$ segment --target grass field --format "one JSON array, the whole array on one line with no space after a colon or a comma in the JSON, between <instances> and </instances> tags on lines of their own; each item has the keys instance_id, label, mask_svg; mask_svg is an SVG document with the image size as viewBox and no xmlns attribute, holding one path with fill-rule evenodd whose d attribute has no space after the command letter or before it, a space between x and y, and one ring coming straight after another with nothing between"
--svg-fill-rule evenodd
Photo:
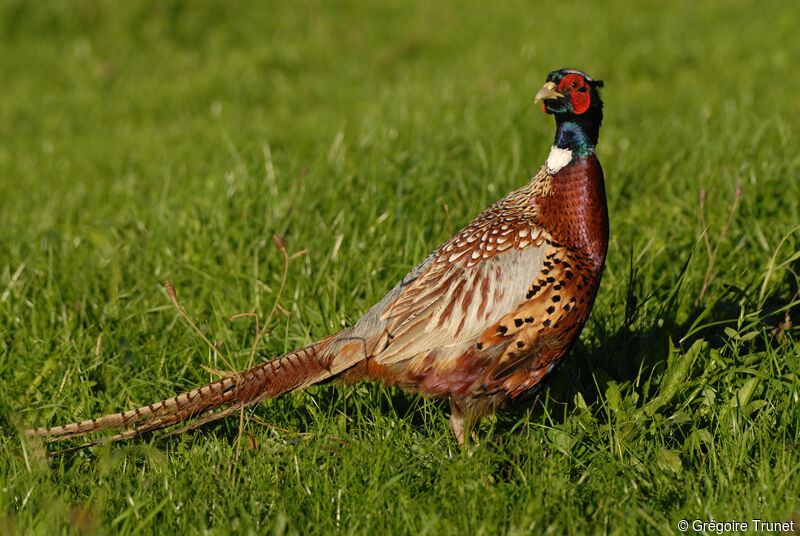
<instances>
[{"instance_id":1,"label":"grass field","mask_svg":"<svg viewBox=\"0 0 800 536\"><path fill-rule=\"evenodd\" d=\"M678 520L800 521L800 358L798 284L800 269L800 73L799 4L784 1L674 2L276 2L257 7L245 2L34 2L0 0L0 533L47 534L679 534ZM255 333L251 319L229 320L233 314L257 311L266 322L281 285L284 261L271 236L284 235L290 253L309 250L291 261L280 305L289 313L272 316L256 359L270 357L325 336L356 320L416 262L503 194L525 183L546 158L555 126L532 101L550 70L571 65L605 80L606 117L597 151L606 173L611 226L608 262L597 304L577 346L535 404L505 410L479 427L480 443L471 457L458 449L447 428L448 406L375 385L321 386L257 406L249 413L242 456L235 461L239 420L233 417L188 436L105 446L49 460L17 431L25 426L54 425L152 402L217 378L200 367L229 368L179 317L163 290L164 280L173 281L182 305L237 369L247 366Z\"/></svg>"}]
</instances>

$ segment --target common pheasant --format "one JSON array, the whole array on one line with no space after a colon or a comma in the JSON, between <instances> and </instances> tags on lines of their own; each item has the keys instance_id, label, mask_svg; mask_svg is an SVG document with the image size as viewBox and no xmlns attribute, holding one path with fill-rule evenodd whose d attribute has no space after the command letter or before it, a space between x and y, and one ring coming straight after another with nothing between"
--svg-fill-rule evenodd
<instances>
[{"instance_id":1,"label":"common pheasant","mask_svg":"<svg viewBox=\"0 0 800 536\"><path fill-rule=\"evenodd\" d=\"M239 373L148 406L72 424L27 430L27 435L47 435L52 442L112 428L128 429L105 440L113 441L172 426L198 417L189 428L226 416L243 407L335 378L349 382L370 379L429 397L449 397L451 407L450 428L460 445L481 417L537 388L571 348L587 319L598 291L607 251L608 221L603 172L595 153L603 111L598 89L604 84L575 69L562 69L551 72L535 99L556 121L555 141L545 163L528 184L501 199L429 255L353 325L319 341Z\"/></svg>"}]
</instances>

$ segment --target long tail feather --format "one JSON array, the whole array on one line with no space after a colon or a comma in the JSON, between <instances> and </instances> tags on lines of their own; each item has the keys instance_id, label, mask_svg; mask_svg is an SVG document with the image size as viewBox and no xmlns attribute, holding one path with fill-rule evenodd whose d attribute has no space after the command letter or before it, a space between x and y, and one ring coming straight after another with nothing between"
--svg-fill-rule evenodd
<instances>
[{"instance_id":1,"label":"long tail feather","mask_svg":"<svg viewBox=\"0 0 800 536\"><path fill-rule=\"evenodd\" d=\"M24 433L29 436L49 436L50 443L109 429L129 429L103 440L82 445L88 446L110 441L129 439L138 435L175 425L226 406L227 409L210 414L189 425L186 429L192 429L201 424L224 417L243 407L296 390L332 377L330 366L326 359L320 359L320 353L336 335L327 338L257 366L167 399L135 409L88 420L54 427L28 429Z\"/></svg>"},{"instance_id":2,"label":"long tail feather","mask_svg":"<svg viewBox=\"0 0 800 536\"><path fill-rule=\"evenodd\" d=\"M88 442L50 453L53 456L59 456L71 452L109 443L127 440L151 431L155 431L170 426L164 419L159 419L155 421L121 432L109 437ZM223 418L237 411L247 404L242 403L211 414L194 421L187 425L164 433L158 436L157 439L161 439L193 430L200 426L209 422ZM60 441L66 438L62 437L61 438L51 439L51 442Z\"/></svg>"}]
</instances>

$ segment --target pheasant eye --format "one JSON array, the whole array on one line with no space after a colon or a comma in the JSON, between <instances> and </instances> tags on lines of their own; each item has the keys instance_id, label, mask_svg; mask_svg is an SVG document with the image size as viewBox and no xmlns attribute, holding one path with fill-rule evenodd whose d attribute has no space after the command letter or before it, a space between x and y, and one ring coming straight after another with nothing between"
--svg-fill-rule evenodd
<instances>
[{"instance_id":1,"label":"pheasant eye","mask_svg":"<svg viewBox=\"0 0 800 536\"><path fill-rule=\"evenodd\" d=\"M585 82L583 78L576 74L570 73L561 80L559 86L559 91L578 91L585 87Z\"/></svg>"}]
</instances>

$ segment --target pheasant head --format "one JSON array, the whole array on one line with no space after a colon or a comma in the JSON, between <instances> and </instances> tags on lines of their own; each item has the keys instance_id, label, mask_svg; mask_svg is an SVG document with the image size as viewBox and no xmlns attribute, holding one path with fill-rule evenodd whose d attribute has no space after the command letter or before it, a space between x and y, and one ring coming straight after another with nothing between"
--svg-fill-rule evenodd
<instances>
[{"instance_id":1,"label":"pheasant head","mask_svg":"<svg viewBox=\"0 0 800 536\"><path fill-rule=\"evenodd\" d=\"M603 105L598 89L603 86L603 82L592 78L579 70L566 68L553 71L548 75L545 85L535 96L535 102L542 101L543 112L555 115L557 127L554 145L559 148L570 150L576 157L590 153L596 145L603 116Z\"/></svg>"}]
</instances>

